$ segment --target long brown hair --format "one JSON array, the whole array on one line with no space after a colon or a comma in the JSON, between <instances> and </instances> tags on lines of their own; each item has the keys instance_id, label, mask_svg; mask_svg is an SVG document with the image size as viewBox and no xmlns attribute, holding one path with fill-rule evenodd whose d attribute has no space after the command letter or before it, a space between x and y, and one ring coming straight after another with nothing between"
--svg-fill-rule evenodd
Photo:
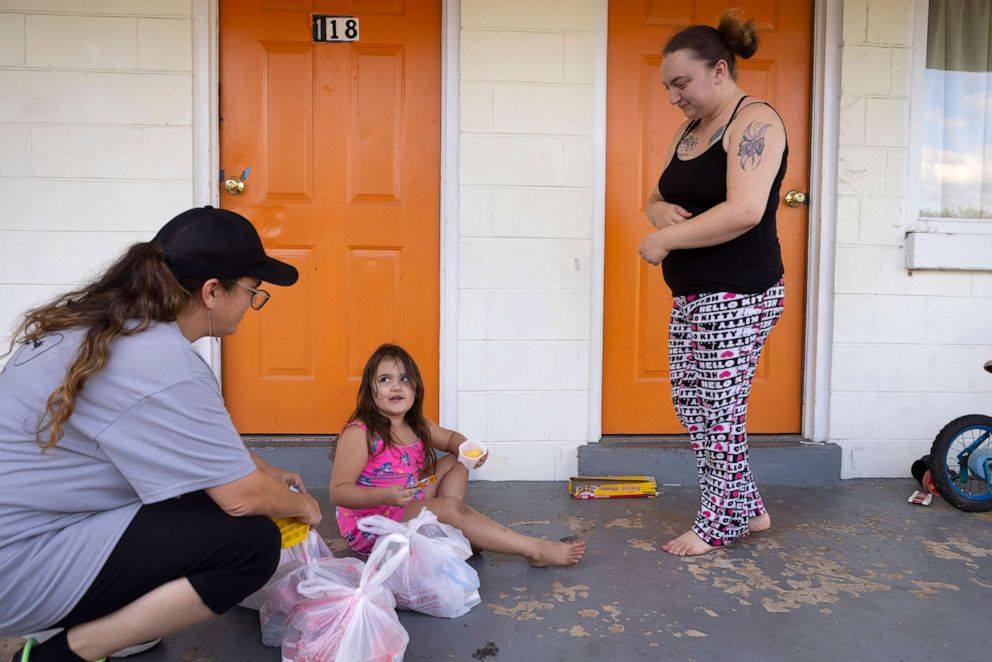
<instances>
[{"instance_id":1,"label":"long brown hair","mask_svg":"<svg viewBox=\"0 0 992 662\"><path fill-rule=\"evenodd\" d=\"M50 302L28 311L13 333L7 354L18 344L33 342L51 333L74 328L85 328L85 335L61 385L50 394L36 432L36 442L44 451L57 444L63 436L65 424L74 411L76 400L87 380L105 367L109 358L111 342L118 336L131 336L146 330L154 323L174 321L190 300L190 292L198 290L202 283L177 279L165 261L160 247L155 241L133 244L118 260L88 284L76 290L60 295Z\"/></svg>"},{"instance_id":2,"label":"long brown hair","mask_svg":"<svg viewBox=\"0 0 992 662\"><path fill-rule=\"evenodd\" d=\"M738 10L732 9L723 12L720 16L717 29L706 25L694 25L681 30L670 39L663 49L663 56L682 50L691 50L694 59L703 62L711 70L721 59L727 62L728 70L733 79L737 79L736 56L746 59L751 57L758 50L759 40L757 29L752 20L741 20Z\"/></svg>"},{"instance_id":3,"label":"long brown hair","mask_svg":"<svg viewBox=\"0 0 992 662\"><path fill-rule=\"evenodd\" d=\"M349 422L359 421L365 424L367 448L371 455L374 441L381 438L385 448L394 448L400 444L392 431L390 419L383 414L375 402L376 386L375 380L378 367L383 360L392 360L404 368L414 390L414 403L404 416L404 421L411 427L418 439L423 442L425 455L425 464L421 471L423 476L433 474L436 467L436 454L430 443L430 424L423 414L424 384L418 366L410 354L401 346L393 344L383 344L378 347L365 364L356 400L356 408L349 417Z\"/></svg>"}]
</instances>

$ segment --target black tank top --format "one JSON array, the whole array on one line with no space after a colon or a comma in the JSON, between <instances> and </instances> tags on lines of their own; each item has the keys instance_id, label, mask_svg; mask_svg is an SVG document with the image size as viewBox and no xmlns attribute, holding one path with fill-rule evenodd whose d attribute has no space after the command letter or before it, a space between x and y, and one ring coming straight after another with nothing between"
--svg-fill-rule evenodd
<instances>
[{"instance_id":1,"label":"black tank top","mask_svg":"<svg viewBox=\"0 0 992 662\"><path fill-rule=\"evenodd\" d=\"M781 184L786 170L788 147L787 141L779 170L772 184L762 218L758 224L743 234L725 243L701 248L673 250L661 263L665 280L675 296L716 292L756 293L765 291L781 278L784 271L776 227L776 212ZM682 206L695 217L727 199L727 154L722 145L722 140L718 140L699 156L683 161L675 154L660 178L658 186L662 198L667 202ZM726 126L729 127L746 97L742 97ZM687 127L683 137L699 123L697 119Z\"/></svg>"}]
</instances>

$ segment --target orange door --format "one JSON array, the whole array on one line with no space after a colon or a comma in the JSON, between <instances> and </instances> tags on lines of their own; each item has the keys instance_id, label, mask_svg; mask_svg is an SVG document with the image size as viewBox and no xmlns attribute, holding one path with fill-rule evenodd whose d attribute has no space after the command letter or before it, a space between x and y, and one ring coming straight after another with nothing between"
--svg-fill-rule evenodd
<instances>
[{"instance_id":1,"label":"orange door","mask_svg":"<svg viewBox=\"0 0 992 662\"><path fill-rule=\"evenodd\" d=\"M220 3L221 163L229 177L251 167L243 195L221 194L224 207L244 214L256 224L269 253L298 267L301 281L289 288L272 287L272 301L260 312L248 312L237 334L223 341L223 376L225 399L242 433L336 433L353 407L364 361L381 342L399 342L416 357L426 382L428 416L436 416L438 384L440 83L441 7L438 1L368 0L228 0ZM349 43L312 43L310 13L358 17L360 41Z\"/></svg>"},{"instance_id":2,"label":"orange door","mask_svg":"<svg viewBox=\"0 0 992 662\"><path fill-rule=\"evenodd\" d=\"M698 23L714 25L723 9L740 6L745 17L755 19L762 42L755 58L738 61L739 84L749 95L769 101L782 114L788 134L790 155L782 190L807 190L810 70L812 38L812 2L684 0L649 0L645 2L611 2L609 6L608 53L607 152L603 432L607 434L683 434L671 403L667 351L667 330L672 298L659 270L638 259L638 245L651 228L644 214L644 203L657 182L669 143L684 117L668 100L660 78L661 51L670 36L687 25ZM754 382L749 409L749 432L792 433L800 431L803 324L807 214L805 207L793 209L781 204L778 210L778 228L786 274L786 308L763 353Z\"/></svg>"}]
</instances>

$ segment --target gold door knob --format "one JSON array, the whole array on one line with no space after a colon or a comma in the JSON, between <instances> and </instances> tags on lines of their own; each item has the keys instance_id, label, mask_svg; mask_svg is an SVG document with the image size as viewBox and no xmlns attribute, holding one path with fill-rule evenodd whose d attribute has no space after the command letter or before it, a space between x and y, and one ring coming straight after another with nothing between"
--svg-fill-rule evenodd
<instances>
[{"instance_id":1,"label":"gold door knob","mask_svg":"<svg viewBox=\"0 0 992 662\"><path fill-rule=\"evenodd\" d=\"M807 193L798 191L794 189L790 189L785 195L784 200L787 206L792 207L796 207L802 204L808 204Z\"/></svg>"},{"instance_id":2,"label":"gold door knob","mask_svg":"<svg viewBox=\"0 0 992 662\"><path fill-rule=\"evenodd\" d=\"M250 174L251 170L250 165L241 173L240 177L236 177L225 179L223 169L221 172L221 178L224 188L228 194L235 195L240 195L245 189L245 182Z\"/></svg>"}]
</instances>

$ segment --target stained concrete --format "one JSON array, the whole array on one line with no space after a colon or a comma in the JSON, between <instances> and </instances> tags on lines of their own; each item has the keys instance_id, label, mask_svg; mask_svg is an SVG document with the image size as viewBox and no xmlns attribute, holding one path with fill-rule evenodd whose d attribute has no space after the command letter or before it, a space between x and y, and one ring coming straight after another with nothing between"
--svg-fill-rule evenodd
<instances>
[{"instance_id":1,"label":"stained concrete","mask_svg":"<svg viewBox=\"0 0 992 662\"><path fill-rule=\"evenodd\" d=\"M568 569L532 569L522 559L484 552L470 561L480 574L482 603L460 618L447 620L402 611L399 618L412 637L405 660L442 661L665 660L897 660L988 659L990 647L989 606L992 602L992 514L966 515L939 501L926 508L905 502L915 485L912 480L854 480L827 487L766 487L762 493L773 517L774 528L702 557L687 560L666 555L659 546L687 528L699 497L694 487L664 488L657 499L571 500L561 483L509 482L472 482L468 502L516 531L548 538L580 534L590 542L584 562ZM279 661L279 650L260 645L256 612L239 609L185 632L167 637L159 647L132 659L143 662ZM321 532L338 553L345 551L328 508ZM314 490L327 506L326 493Z\"/></svg>"}]
</instances>

